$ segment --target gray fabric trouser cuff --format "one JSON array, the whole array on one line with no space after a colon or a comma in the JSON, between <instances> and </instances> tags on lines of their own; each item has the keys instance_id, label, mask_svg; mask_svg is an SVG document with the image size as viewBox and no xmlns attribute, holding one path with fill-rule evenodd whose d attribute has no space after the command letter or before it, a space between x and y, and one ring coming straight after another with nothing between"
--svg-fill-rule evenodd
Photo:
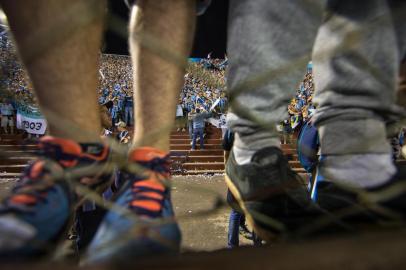
<instances>
[{"instance_id":1,"label":"gray fabric trouser cuff","mask_svg":"<svg viewBox=\"0 0 406 270\"><path fill-rule=\"evenodd\" d=\"M391 153L391 148L386 138L386 128L383 121L376 119L359 119L349 121L347 120L327 122L319 126L320 143L321 153L323 155L344 155L373 153L378 154L386 154Z\"/></svg>"}]
</instances>

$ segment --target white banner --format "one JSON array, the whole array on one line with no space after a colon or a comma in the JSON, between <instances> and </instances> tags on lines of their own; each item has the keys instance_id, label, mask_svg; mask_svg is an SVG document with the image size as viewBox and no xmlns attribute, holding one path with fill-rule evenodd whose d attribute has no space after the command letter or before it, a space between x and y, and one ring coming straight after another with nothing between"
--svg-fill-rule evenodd
<instances>
[{"instance_id":1,"label":"white banner","mask_svg":"<svg viewBox=\"0 0 406 270\"><path fill-rule=\"evenodd\" d=\"M210 108L210 112L211 111L219 104L220 100L220 98L218 98L213 104Z\"/></svg>"},{"instance_id":2,"label":"white banner","mask_svg":"<svg viewBox=\"0 0 406 270\"><path fill-rule=\"evenodd\" d=\"M45 134L46 129L47 125L45 119L35 118L31 118L23 115L19 113L17 113L17 128L20 129L24 129L27 133L32 134L37 134L41 135Z\"/></svg>"},{"instance_id":3,"label":"white banner","mask_svg":"<svg viewBox=\"0 0 406 270\"><path fill-rule=\"evenodd\" d=\"M37 108L32 107L19 104L17 110L17 118L16 120L18 129L22 129L26 131L27 133L32 134L36 134L41 135L45 134L45 133L47 126L46 120L44 118L40 113Z\"/></svg>"},{"instance_id":4,"label":"white banner","mask_svg":"<svg viewBox=\"0 0 406 270\"><path fill-rule=\"evenodd\" d=\"M220 127L220 123L219 119L211 118L209 118L205 120L214 126L218 128Z\"/></svg>"},{"instance_id":5,"label":"white banner","mask_svg":"<svg viewBox=\"0 0 406 270\"><path fill-rule=\"evenodd\" d=\"M214 126L218 128L227 128L226 114L221 114L219 119L215 118L209 118L205 120Z\"/></svg>"}]
</instances>

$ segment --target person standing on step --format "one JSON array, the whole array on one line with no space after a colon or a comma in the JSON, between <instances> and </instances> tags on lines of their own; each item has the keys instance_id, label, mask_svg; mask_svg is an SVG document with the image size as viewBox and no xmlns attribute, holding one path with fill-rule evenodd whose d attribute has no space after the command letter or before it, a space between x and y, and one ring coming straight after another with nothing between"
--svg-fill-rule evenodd
<instances>
[{"instance_id":1,"label":"person standing on step","mask_svg":"<svg viewBox=\"0 0 406 270\"><path fill-rule=\"evenodd\" d=\"M200 108L196 108L196 112L193 117L193 132L192 147L191 151L196 149L196 140L198 135L200 139L200 149L204 149L204 139L203 137L205 125L205 119L212 117L212 113Z\"/></svg>"}]
</instances>

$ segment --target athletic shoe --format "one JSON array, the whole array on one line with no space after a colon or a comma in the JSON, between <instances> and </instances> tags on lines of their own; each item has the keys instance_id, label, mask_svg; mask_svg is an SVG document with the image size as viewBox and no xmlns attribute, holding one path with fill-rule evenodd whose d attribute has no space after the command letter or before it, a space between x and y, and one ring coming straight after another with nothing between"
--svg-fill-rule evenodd
<instances>
[{"instance_id":1,"label":"athletic shoe","mask_svg":"<svg viewBox=\"0 0 406 270\"><path fill-rule=\"evenodd\" d=\"M307 233L316 234L325 231L339 231L330 217L335 217L336 220L339 219L341 223L345 225L341 229L345 228L349 231L362 231L365 227L384 228L389 226L390 228L404 226L406 217L406 168L398 166L397 172L392 179L383 185L373 188L365 189L357 188L332 182L325 178L325 181L319 183L318 188L318 195L317 202L321 209L329 213L331 215L322 217L307 226Z\"/></svg>"},{"instance_id":2,"label":"athletic shoe","mask_svg":"<svg viewBox=\"0 0 406 270\"><path fill-rule=\"evenodd\" d=\"M270 240L278 235L289 232L306 220L313 209L314 205L311 201L306 187L301 178L293 171L289 167L288 162L279 148L275 147L267 147L256 152L253 156L250 163L238 166L232 150L226 166L226 182L230 190L239 203L245 214L248 225L252 229L264 240Z\"/></svg>"},{"instance_id":3,"label":"athletic shoe","mask_svg":"<svg viewBox=\"0 0 406 270\"><path fill-rule=\"evenodd\" d=\"M134 165L139 165L141 171L137 173L122 173L125 180L117 195L115 202L115 208L110 210L106 215L95 237L90 245L83 263L102 263L109 260L117 261L137 257L153 256L164 253L175 253L179 251L181 237L179 228L175 221L170 196L170 182L169 155L159 150L148 147L134 149L130 154L129 162Z\"/></svg>"},{"instance_id":4,"label":"athletic shoe","mask_svg":"<svg viewBox=\"0 0 406 270\"><path fill-rule=\"evenodd\" d=\"M50 252L64 234L70 222L70 216L74 199L72 188L64 178L67 172L106 160L108 153L108 149L99 145L97 153L91 154L90 150L98 145L80 145L72 141L46 136L41 139L39 143L40 152L48 159L40 158L29 165L24 171L20 180L10 195L3 200L0 205L0 259L15 259L23 257L37 258ZM95 178L85 177L85 182L93 186L105 181L106 177L101 173L97 182ZM72 177L74 181L83 180Z\"/></svg>"}]
</instances>

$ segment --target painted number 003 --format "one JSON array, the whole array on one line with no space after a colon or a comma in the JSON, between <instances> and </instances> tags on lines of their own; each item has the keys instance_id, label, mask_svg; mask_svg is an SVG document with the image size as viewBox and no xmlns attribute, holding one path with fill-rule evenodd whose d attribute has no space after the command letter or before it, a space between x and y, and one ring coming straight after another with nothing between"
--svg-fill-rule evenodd
<instances>
[{"instance_id":1,"label":"painted number 003","mask_svg":"<svg viewBox=\"0 0 406 270\"><path fill-rule=\"evenodd\" d=\"M40 122L35 122L23 121L22 123L25 129L38 130L40 130L42 126L42 123Z\"/></svg>"}]
</instances>

